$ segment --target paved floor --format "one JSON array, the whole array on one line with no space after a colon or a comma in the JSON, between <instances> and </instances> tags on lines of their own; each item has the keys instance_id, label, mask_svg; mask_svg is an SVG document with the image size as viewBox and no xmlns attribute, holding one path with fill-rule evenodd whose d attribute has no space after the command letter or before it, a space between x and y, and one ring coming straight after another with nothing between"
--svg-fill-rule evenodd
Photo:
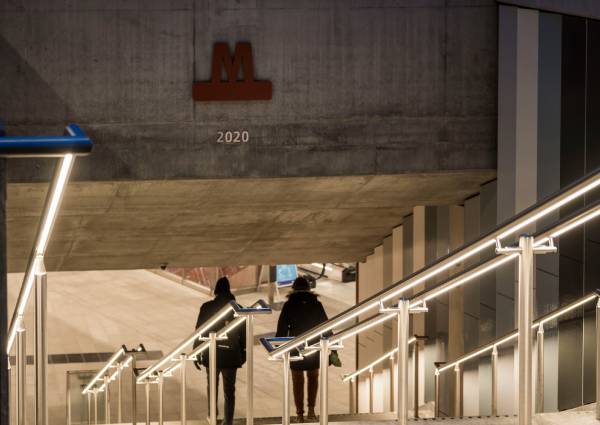
<instances>
[{"instance_id":1,"label":"paved floor","mask_svg":"<svg viewBox=\"0 0 600 425\"><path fill-rule=\"evenodd\" d=\"M104 352L117 350L123 344L131 347L143 342L149 350L168 351L193 330L199 307L208 297L191 289L181 286L145 270L123 271L59 272L48 275L48 316L49 354ZM282 380L280 364L269 361L262 347L255 344L255 416L281 416ZM49 403L50 425L62 425L66 423L66 372L70 370L93 369L101 367L100 363L72 363L49 366ZM330 368L330 412L345 414L348 410L348 386L342 383L340 377L351 370L355 356L354 345L350 343L340 352L343 368ZM353 283L320 282L317 290L329 316L336 314L353 304L355 288ZM187 375L188 387L188 419L201 419L206 417L206 375L189 366ZM179 420L179 375L167 380L165 390L165 410L166 420ZM235 416L245 416L245 367L238 374L238 393ZM257 318L255 333L260 334L274 332L279 311L270 316ZM8 280L10 315L22 280L22 274L10 274ZM29 355L33 346L33 297L26 315ZM138 419L145 420L145 401L143 388L138 388ZM237 297L240 303L248 305L260 298L268 298L266 294L247 294ZM29 407L33 410L33 367L28 367ZM87 406L74 397L73 422L77 422L81 410L87 410ZM153 388L151 394L151 417L157 418L157 389ZM130 417L129 397L125 397L123 421L128 421ZM128 379L123 388L126 395L132 391ZM112 412L116 412L116 397L113 397ZM102 419L103 401L100 397L100 414ZM285 291L281 291L280 300L284 299Z\"/></svg>"}]
</instances>

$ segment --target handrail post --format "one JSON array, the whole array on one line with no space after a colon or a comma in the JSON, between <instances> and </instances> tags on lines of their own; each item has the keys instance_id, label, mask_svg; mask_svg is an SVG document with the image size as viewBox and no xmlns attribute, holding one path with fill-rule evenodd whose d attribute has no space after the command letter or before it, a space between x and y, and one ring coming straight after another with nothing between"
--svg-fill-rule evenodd
<instances>
[{"instance_id":1,"label":"handrail post","mask_svg":"<svg viewBox=\"0 0 600 425\"><path fill-rule=\"evenodd\" d=\"M462 391L463 391L462 384L462 374L460 362L454 366L455 378L455 398L454 413L455 417L463 417L463 411L462 413L463 408Z\"/></svg>"},{"instance_id":2,"label":"handrail post","mask_svg":"<svg viewBox=\"0 0 600 425\"><path fill-rule=\"evenodd\" d=\"M147 378L145 382L145 387L146 415L146 425L150 425L150 382L148 378Z\"/></svg>"},{"instance_id":3,"label":"handrail post","mask_svg":"<svg viewBox=\"0 0 600 425\"><path fill-rule=\"evenodd\" d=\"M35 387L36 397L36 401L35 405L36 425L48 425L47 386L47 276L44 265L42 256L36 257L35 286L35 345L36 383Z\"/></svg>"},{"instance_id":4,"label":"handrail post","mask_svg":"<svg viewBox=\"0 0 600 425\"><path fill-rule=\"evenodd\" d=\"M498 352L497 347L498 346L494 345L491 356L491 383L492 387L491 392L491 416L498 416Z\"/></svg>"},{"instance_id":5,"label":"handrail post","mask_svg":"<svg viewBox=\"0 0 600 425\"><path fill-rule=\"evenodd\" d=\"M136 373L137 367L136 356L132 353L131 368L131 372L132 380L131 384L132 386L131 391L132 391L131 395L132 409L132 425L137 425L137 384Z\"/></svg>"},{"instance_id":6,"label":"handrail post","mask_svg":"<svg viewBox=\"0 0 600 425\"><path fill-rule=\"evenodd\" d=\"M117 411L118 423L121 424L122 422L122 377L123 365L120 361L117 365L117 367L119 372L117 375Z\"/></svg>"},{"instance_id":7,"label":"handrail post","mask_svg":"<svg viewBox=\"0 0 600 425\"><path fill-rule=\"evenodd\" d=\"M596 419L600 421L600 298L599 298L596 305L596 360Z\"/></svg>"},{"instance_id":8,"label":"handrail post","mask_svg":"<svg viewBox=\"0 0 600 425\"><path fill-rule=\"evenodd\" d=\"M408 369L409 311L409 300L403 298L398 301L397 322L397 342L398 346L397 369L397 415L398 425L406 425L408 421Z\"/></svg>"},{"instance_id":9,"label":"handrail post","mask_svg":"<svg viewBox=\"0 0 600 425\"><path fill-rule=\"evenodd\" d=\"M186 366L187 358L185 354L180 354L180 361L181 364L180 369L180 376L181 380L180 385L181 385L180 392L180 399L181 421L181 425L186 425L187 421L187 393Z\"/></svg>"},{"instance_id":10,"label":"handrail post","mask_svg":"<svg viewBox=\"0 0 600 425\"><path fill-rule=\"evenodd\" d=\"M209 333L209 403L210 407L209 418L209 425L217 425L217 354L217 335L214 331Z\"/></svg>"},{"instance_id":11,"label":"handrail post","mask_svg":"<svg viewBox=\"0 0 600 425\"><path fill-rule=\"evenodd\" d=\"M88 392L87 395L87 403L88 411L87 409L88 415L88 425L91 425L91 392Z\"/></svg>"},{"instance_id":12,"label":"handrail post","mask_svg":"<svg viewBox=\"0 0 600 425\"><path fill-rule=\"evenodd\" d=\"M67 425L72 425L72 404L71 399L72 395L71 392L70 377L68 371L66 374L66 407L67 421Z\"/></svg>"},{"instance_id":13,"label":"handrail post","mask_svg":"<svg viewBox=\"0 0 600 425\"><path fill-rule=\"evenodd\" d=\"M389 367L390 389L390 412L394 412L395 392L395 385L394 381L395 377L394 372L394 357L392 354L389 359Z\"/></svg>"},{"instance_id":14,"label":"handrail post","mask_svg":"<svg viewBox=\"0 0 600 425\"><path fill-rule=\"evenodd\" d=\"M544 326L542 322L538 327L537 334L537 371L536 394L536 411L540 413L544 412Z\"/></svg>"},{"instance_id":15,"label":"handrail post","mask_svg":"<svg viewBox=\"0 0 600 425\"><path fill-rule=\"evenodd\" d=\"M162 372L158 372L158 401L159 421L159 425L163 425L164 421L164 376Z\"/></svg>"},{"instance_id":16,"label":"handrail post","mask_svg":"<svg viewBox=\"0 0 600 425\"><path fill-rule=\"evenodd\" d=\"M374 411L374 405L373 407L374 401L374 371L372 367L369 370L369 413L373 413Z\"/></svg>"},{"instance_id":17,"label":"handrail post","mask_svg":"<svg viewBox=\"0 0 600 425\"><path fill-rule=\"evenodd\" d=\"M94 393L94 424L97 425L98 423L98 399L97 390L95 389L93 393Z\"/></svg>"},{"instance_id":18,"label":"handrail post","mask_svg":"<svg viewBox=\"0 0 600 425\"><path fill-rule=\"evenodd\" d=\"M439 369L436 367L434 374L435 397L434 406L434 418L439 418L440 416L440 376Z\"/></svg>"},{"instance_id":19,"label":"handrail post","mask_svg":"<svg viewBox=\"0 0 600 425\"><path fill-rule=\"evenodd\" d=\"M532 332L533 286L534 260L533 237L529 236L520 236L519 241L520 254L519 259L518 308L518 363L519 367L518 372L518 378L519 382L518 391L518 407L519 425L531 425L532 421Z\"/></svg>"},{"instance_id":20,"label":"handrail post","mask_svg":"<svg viewBox=\"0 0 600 425\"><path fill-rule=\"evenodd\" d=\"M103 380L104 386L105 418L105 424L110 424L110 387L109 388L110 382L109 377L110 376L106 375Z\"/></svg>"},{"instance_id":21,"label":"handrail post","mask_svg":"<svg viewBox=\"0 0 600 425\"><path fill-rule=\"evenodd\" d=\"M414 379L413 391L414 405L414 418L419 418L419 349L418 338L413 345L413 357Z\"/></svg>"},{"instance_id":22,"label":"handrail post","mask_svg":"<svg viewBox=\"0 0 600 425\"><path fill-rule=\"evenodd\" d=\"M289 351L282 356L283 358L283 408L282 425L290 425L290 387L289 383L290 377L289 378L290 370L290 356Z\"/></svg>"},{"instance_id":23,"label":"handrail post","mask_svg":"<svg viewBox=\"0 0 600 425\"><path fill-rule=\"evenodd\" d=\"M357 412L356 399L356 381L354 377L349 380L349 398L350 396L349 405L349 413L351 414L355 414L359 412Z\"/></svg>"},{"instance_id":24,"label":"handrail post","mask_svg":"<svg viewBox=\"0 0 600 425\"><path fill-rule=\"evenodd\" d=\"M320 389L320 411L319 413L320 425L328 425L328 377L329 355L329 339L322 337L320 340Z\"/></svg>"},{"instance_id":25,"label":"handrail post","mask_svg":"<svg viewBox=\"0 0 600 425\"><path fill-rule=\"evenodd\" d=\"M254 330L253 332L254 319L253 315L248 315L246 318L246 369L247 379L246 394L247 402L246 425L253 425L254 421L253 408L254 404L253 399L254 401L254 370L253 366L254 342Z\"/></svg>"},{"instance_id":26,"label":"handrail post","mask_svg":"<svg viewBox=\"0 0 600 425\"><path fill-rule=\"evenodd\" d=\"M16 386L17 412L16 410L17 425L25 425L26 421L26 332L24 324L23 317L19 315L17 327L16 352Z\"/></svg>"},{"instance_id":27,"label":"handrail post","mask_svg":"<svg viewBox=\"0 0 600 425\"><path fill-rule=\"evenodd\" d=\"M511 247L501 248L499 239L497 242L496 253L513 255L518 254L519 261L518 284L518 398L518 409L519 425L531 425L533 413L532 370L532 350L533 300L534 258L534 254L557 252L552 239L548 239L548 245L534 246L534 236L523 235L519 237L518 248Z\"/></svg>"}]
</instances>

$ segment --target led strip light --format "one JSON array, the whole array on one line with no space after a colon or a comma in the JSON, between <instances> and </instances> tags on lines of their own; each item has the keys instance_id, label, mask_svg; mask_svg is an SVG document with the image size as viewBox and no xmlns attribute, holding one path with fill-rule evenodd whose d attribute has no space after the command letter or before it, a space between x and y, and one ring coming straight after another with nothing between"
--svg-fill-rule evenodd
<instances>
[{"instance_id":1,"label":"led strip light","mask_svg":"<svg viewBox=\"0 0 600 425\"><path fill-rule=\"evenodd\" d=\"M416 295L411 301L410 308L418 307L426 302L462 285L517 258L517 253L505 256L499 256L477 265L472 268L440 285L435 288ZM589 206L582 212L576 213L575 217L569 217L549 230L543 232L537 236L538 240L533 245L539 246L547 242L552 238L556 238L574 228L600 216L600 201ZM344 340L396 317L395 313L387 313L373 316L331 337L332 344L338 344ZM386 354L366 368L359 373L386 359ZM315 349L318 345L305 346L303 350ZM302 352L304 357L312 354L317 351ZM513 339L517 334L507 337ZM484 352L489 348L485 347ZM552 319L542 319L547 321ZM539 325L535 324L534 328Z\"/></svg>"},{"instance_id":2,"label":"led strip light","mask_svg":"<svg viewBox=\"0 0 600 425\"><path fill-rule=\"evenodd\" d=\"M399 348L395 348L380 357L362 368L352 373L345 375L342 380L345 382L352 380L357 376L371 369L378 364L388 359L393 360ZM411 337L408 342L409 346L413 344L416 340L416 337Z\"/></svg>"},{"instance_id":3,"label":"led strip light","mask_svg":"<svg viewBox=\"0 0 600 425\"><path fill-rule=\"evenodd\" d=\"M479 349L460 358L455 361L437 369L438 373L441 373L447 370L479 356L489 351L493 350L494 347L497 347L517 338L519 334L519 331L514 331L509 334L495 341L484 346ZM599 297L598 294L593 294L576 301L562 308L557 309L555 312L543 317L539 319L532 325L532 329L536 329L539 325L553 320Z\"/></svg>"},{"instance_id":4,"label":"led strip light","mask_svg":"<svg viewBox=\"0 0 600 425\"><path fill-rule=\"evenodd\" d=\"M35 279L35 274L38 267L38 263L44 256L52 229L55 222L58 211L71 170L74 160L74 154L67 154L61 160L46 199L46 204L42 221L37 233L35 246L30 257L17 303L12 319L8 335L7 346L6 352L9 354L12 348L19 326L20 317L23 317Z\"/></svg>"},{"instance_id":5,"label":"led strip light","mask_svg":"<svg viewBox=\"0 0 600 425\"><path fill-rule=\"evenodd\" d=\"M249 307L243 307L232 301L231 301L211 318L208 322L196 330L173 350L153 365L145 369L141 375L137 378L137 382L141 383L148 379L152 378L161 368L166 367L162 371L163 375L169 376L182 365L180 356L185 348L211 329L213 326L227 315L233 312L237 317L218 332L218 338L226 337L227 334L246 321L248 315L255 314L267 314L272 312L270 308L262 299L257 301ZM188 355L186 355L186 360L195 360L200 353L209 347L209 342L203 342L200 346L195 349ZM169 362L177 362L172 364Z\"/></svg>"},{"instance_id":6,"label":"led strip light","mask_svg":"<svg viewBox=\"0 0 600 425\"><path fill-rule=\"evenodd\" d=\"M121 348L113 354L109 360L105 365L92 379L82 392L82 395L92 391L92 389L97 381L103 381L107 371L114 365L121 356L125 353L124 348ZM118 375L119 371L117 370L108 380L113 380ZM104 383L101 388L97 391L103 391L104 387ZM131 360L131 356L126 363L128 364Z\"/></svg>"},{"instance_id":7,"label":"led strip light","mask_svg":"<svg viewBox=\"0 0 600 425\"><path fill-rule=\"evenodd\" d=\"M216 323L234 310L232 305L229 304L223 308L210 320L207 323L196 330L174 349L153 365L145 369L141 375L137 378L137 382L141 382L153 374L172 361L179 361L178 357L187 346L191 344L197 339L201 337L203 333L207 332Z\"/></svg>"},{"instance_id":8,"label":"led strip light","mask_svg":"<svg viewBox=\"0 0 600 425\"><path fill-rule=\"evenodd\" d=\"M411 308L421 305L426 301L433 299L486 273L499 267L504 264L517 258L518 253L506 256L499 256L478 265L456 277L451 279L435 288L416 295L411 301ZM600 216L600 201L589 206L582 212L576 213L573 217L569 217L550 229L539 234L534 245L539 246L547 242L552 238L556 238L573 229L595 218ZM350 328L336 336L342 338L333 340L339 341L395 317L395 314L375 316L361 323ZM541 318L539 323L545 323L587 302L595 296L595 294L574 304L566 309L562 309L550 317ZM368 366L360 370L357 374L361 373L378 363L386 359L390 353L396 352L397 348L378 359ZM502 340L494 345L499 345L517 337L517 333L508 335L506 340ZM473 358L494 347L484 346L480 351L472 354ZM356 375L352 374L344 378L345 381ZM536 328L540 324L536 322L532 328ZM444 366L443 371L448 367Z\"/></svg>"},{"instance_id":9,"label":"led strip light","mask_svg":"<svg viewBox=\"0 0 600 425\"><path fill-rule=\"evenodd\" d=\"M497 241L512 235L543 217L559 209L563 206L587 193L600 185L600 171L596 171L581 181L573 185L547 200L526 210L510 223L499 226L496 230L481 238L477 241L441 259L433 265L410 276L392 287L378 293L354 307L322 324L313 329L308 331L273 351L270 355L270 359L274 359L331 330L343 323L347 322L368 311L379 307L381 303L398 297L410 289L425 282L429 279L436 276L487 248L495 245Z\"/></svg>"}]
</instances>

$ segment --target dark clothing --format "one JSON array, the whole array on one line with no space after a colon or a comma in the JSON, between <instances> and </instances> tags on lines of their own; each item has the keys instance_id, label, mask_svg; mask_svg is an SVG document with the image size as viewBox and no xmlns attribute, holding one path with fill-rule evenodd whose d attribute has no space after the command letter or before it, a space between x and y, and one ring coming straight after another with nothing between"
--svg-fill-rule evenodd
<instances>
[{"instance_id":1,"label":"dark clothing","mask_svg":"<svg viewBox=\"0 0 600 425\"><path fill-rule=\"evenodd\" d=\"M245 323L238 326L228 333L228 338L217 343L217 368L221 369L232 368L240 368L246 362L246 332ZM235 297L229 292L220 293L212 300L205 303L201 306L196 325L196 329L208 321L232 300L235 301ZM218 331L224 327L228 323L234 319L233 310L209 329L213 331ZM200 362L204 367L209 367L209 350L207 349L200 354ZM200 345L202 341L194 341L194 348ZM208 337L209 331L201 336Z\"/></svg>"},{"instance_id":2,"label":"dark clothing","mask_svg":"<svg viewBox=\"0 0 600 425\"><path fill-rule=\"evenodd\" d=\"M318 301L317 295L309 291L293 291L289 296L283 307L279 317L276 337L297 336L326 321L327 316L321 302ZM318 369L320 362L318 353L314 353L299 361L294 361L290 363L291 370L311 370ZM310 345L319 342L317 337L314 341L309 341Z\"/></svg>"},{"instance_id":3,"label":"dark clothing","mask_svg":"<svg viewBox=\"0 0 600 425\"><path fill-rule=\"evenodd\" d=\"M218 397L219 375L220 373L223 378L224 408L224 417L222 425L232 425L234 416L235 402L235 389L237 368L225 368L221 369L217 369L217 406L218 404ZM210 372L208 368L206 370L208 375L207 384L208 411L210 417ZM218 414L218 407L217 409L217 416Z\"/></svg>"},{"instance_id":4,"label":"dark clothing","mask_svg":"<svg viewBox=\"0 0 600 425\"><path fill-rule=\"evenodd\" d=\"M309 412L314 412L316 400L319 381L319 369L306 370L308 371L298 370L292 370L292 376L294 400L295 402L297 416L304 416L304 383L305 381L304 376L305 372L307 376L307 406Z\"/></svg>"}]
</instances>

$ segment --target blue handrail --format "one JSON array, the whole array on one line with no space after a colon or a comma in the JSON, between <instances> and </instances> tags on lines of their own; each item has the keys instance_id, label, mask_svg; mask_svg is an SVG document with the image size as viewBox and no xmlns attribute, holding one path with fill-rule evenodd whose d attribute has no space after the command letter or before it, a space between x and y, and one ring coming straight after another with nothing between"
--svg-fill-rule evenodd
<instances>
[{"instance_id":1,"label":"blue handrail","mask_svg":"<svg viewBox=\"0 0 600 425\"><path fill-rule=\"evenodd\" d=\"M57 157L71 154L81 156L89 154L91 152L93 144L89 137L84 133L78 125L74 124L67 125L63 136L6 136L0 123L0 157Z\"/></svg>"}]
</instances>

